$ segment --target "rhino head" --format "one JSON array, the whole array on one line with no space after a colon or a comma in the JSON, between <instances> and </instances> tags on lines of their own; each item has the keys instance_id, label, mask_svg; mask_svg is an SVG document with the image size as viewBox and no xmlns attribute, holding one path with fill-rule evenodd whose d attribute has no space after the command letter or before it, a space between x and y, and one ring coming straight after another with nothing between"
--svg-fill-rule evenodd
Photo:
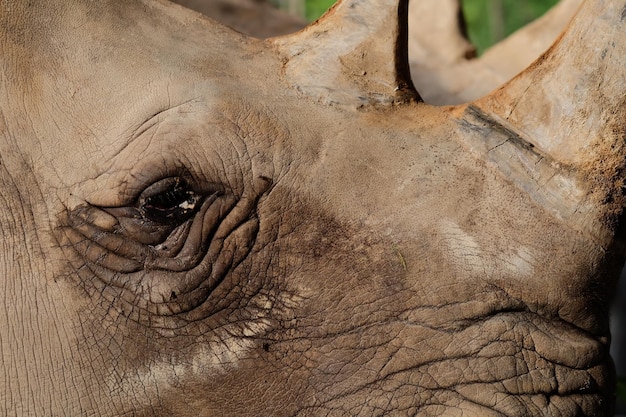
<instances>
[{"instance_id":1,"label":"rhino head","mask_svg":"<svg viewBox=\"0 0 626 417\"><path fill-rule=\"evenodd\" d=\"M623 34L625 1L587 1L567 32L551 50L510 83L478 101L450 108L422 104L408 74L406 51L406 0L344 0L323 18L297 34L261 41L244 36L164 0L36 1L0 3L0 215L3 306L0 310L0 409L4 415L195 416L410 416L603 416L611 413L615 382L608 350L607 304L623 259L624 145L626 38Z\"/></svg>"}]
</instances>

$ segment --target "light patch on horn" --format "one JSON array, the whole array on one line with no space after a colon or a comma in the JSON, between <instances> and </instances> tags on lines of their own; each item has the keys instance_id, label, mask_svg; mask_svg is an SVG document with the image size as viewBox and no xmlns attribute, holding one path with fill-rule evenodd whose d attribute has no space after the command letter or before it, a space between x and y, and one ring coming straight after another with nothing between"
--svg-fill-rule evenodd
<instances>
[{"instance_id":1,"label":"light patch on horn","mask_svg":"<svg viewBox=\"0 0 626 417\"><path fill-rule=\"evenodd\" d=\"M535 146L527 137L526 133L517 129L504 119L492 114L487 114L473 104L466 108L463 116L459 121L463 135L463 141L482 159L486 160L489 165L496 168L519 189L537 204L570 227L586 234L602 247L606 247L613 233L610 223L604 222L602 217L596 215L598 204L592 197L589 189L581 180L580 173L570 166L561 164L544 151Z\"/></svg>"},{"instance_id":2,"label":"light patch on horn","mask_svg":"<svg viewBox=\"0 0 626 417\"><path fill-rule=\"evenodd\" d=\"M524 276L531 276L534 272L535 256L530 248L523 246L513 246L515 242L509 242L494 248L485 249L479 243L475 237L467 233L456 222L445 220L440 223L440 229L446 251L447 258L454 271L461 276L474 276L478 275L487 276L506 273Z\"/></svg>"},{"instance_id":3,"label":"light patch on horn","mask_svg":"<svg viewBox=\"0 0 626 417\"><path fill-rule=\"evenodd\" d=\"M440 227L441 233L450 263L459 274L488 274L491 272L488 263L481 247L474 237L465 232L459 225L451 221L447 220L441 222Z\"/></svg>"},{"instance_id":4,"label":"light patch on horn","mask_svg":"<svg viewBox=\"0 0 626 417\"><path fill-rule=\"evenodd\" d=\"M530 276L534 274L534 267L533 265L535 258L530 249L526 247L521 247L509 251L503 254L501 258L503 269L511 273L514 273L519 275Z\"/></svg>"}]
</instances>

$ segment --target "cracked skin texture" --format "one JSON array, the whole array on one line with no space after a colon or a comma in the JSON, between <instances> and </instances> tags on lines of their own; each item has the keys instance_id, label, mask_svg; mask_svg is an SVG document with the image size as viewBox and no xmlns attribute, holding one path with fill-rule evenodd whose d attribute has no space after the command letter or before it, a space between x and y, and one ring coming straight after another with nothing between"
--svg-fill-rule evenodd
<instances>
[{"instance_id":1,"label":"cracked skin texture","mask_svg":"<svg viewBox=\"0 0 626 417\"><path fill-rule=\"evenodd\" d=\"M476 142L499 119L468 123L467 107L437 108L414 102L385 106L329 106L290 86L280 45L246 38L165 2L72 2L0 3L1 86L0 160L2 303L0 310L0 352L4 366L0 382L0 415L205 416L271 415L276 416L601 416L610 414L614 380L608 351L607 303L619 266L615 188L590 190L587 167L579 173L574 166L559 174L575 191L561 202L568 207L580 203L583 219L554 210L555 201L526 192L512 156L531 157L546 151L510 139L484 151ZM596 169L593 174L610 181L617 173ZM530 171L531 179L551 193L554 189ZM601 224L604 233L591 234L588 224ZM602 131L605 148L616 138Z\"/></svg>"}]
</instances>

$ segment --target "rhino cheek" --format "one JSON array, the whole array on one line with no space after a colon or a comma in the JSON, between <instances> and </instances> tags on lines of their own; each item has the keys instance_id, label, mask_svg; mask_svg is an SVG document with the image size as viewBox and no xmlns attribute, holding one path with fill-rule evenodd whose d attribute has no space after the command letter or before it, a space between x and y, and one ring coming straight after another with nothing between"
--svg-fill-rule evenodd
<instances>
[{"instance_id":1,"label":"rhino cheek","mask_svg":"<svg viewBox=\"0 0 626 417\"><path fill-rule=\"evenodd\" d=\"M3 306L0 310L0 360L3 366L3 374L0 380L3 400L0 410L11 415L31 415L62 414L75 407L96 408L101 407L98 396L94 396L90 385L101 377L95 369L99 366L102 356L97 352L92 356L78 346L84 338L80 326L76 326L79 309L89 307L74 289L55 280L54 270L63 264L48 241L50 226L46 220L47 210L36 202L40 197L41 183L31 173L17 176L11 173L25 171L14 158L2 158L0 165L0 194L3 200L15 202L0 211L0 224L3 234L0 245L0 252L2 259L2 280Z\"/></svg>"}]
</instances>

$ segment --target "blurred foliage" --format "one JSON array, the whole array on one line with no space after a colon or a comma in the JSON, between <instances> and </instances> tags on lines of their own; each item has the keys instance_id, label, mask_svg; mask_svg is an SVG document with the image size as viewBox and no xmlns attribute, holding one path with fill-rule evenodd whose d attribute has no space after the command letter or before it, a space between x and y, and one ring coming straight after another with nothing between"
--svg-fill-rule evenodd
<instances>
[{"instance_id":1,"label":"blurred foliage","mask_svg":"<svg viewBox=\"0 0 626 417\"><path fill-rule=\"evenodd\" d=\"M462 0L463 11L466 21L469 38L476 45L479 55L487 48L543 14L558 2L558 0Z\"/></svg>"},{"instance_id":2,"label":"blurred foliage","mask_svg":"<svg viewBox=\"0 0 626 417\"><path fill-rule=\"evenodd\" d=\"M462 0L463 11L467 24L469 39L476 45L480 54L490 46L541 15L559 1L557 0ZM307 20L313 21L323 14L336 1L332 0L305 0L305 15ZM426 0L434 2L440 0Z\"/></svg>"},{"instance_id":3,"label":"blurred foliage","mask_svg":"<svg viewBox=\"0 0 626 417\"><path fill-rule=\"evenodd\" d=\"M617 387L617 397L622 400L626 402L626 377L620 377L622 378L618 378Z\"/></svg>"},{"instance_id":4,"label":"blurred foliage","mask_svg":"<svg viewBox=\"0 0 626 417\"><path fill-rule=\"evenodd\" d=\"M326 10L332 6L336 2L333 0L305 0L305 16L308 21L314 21L323 14Z\"/></svg>"}]
</instances>

